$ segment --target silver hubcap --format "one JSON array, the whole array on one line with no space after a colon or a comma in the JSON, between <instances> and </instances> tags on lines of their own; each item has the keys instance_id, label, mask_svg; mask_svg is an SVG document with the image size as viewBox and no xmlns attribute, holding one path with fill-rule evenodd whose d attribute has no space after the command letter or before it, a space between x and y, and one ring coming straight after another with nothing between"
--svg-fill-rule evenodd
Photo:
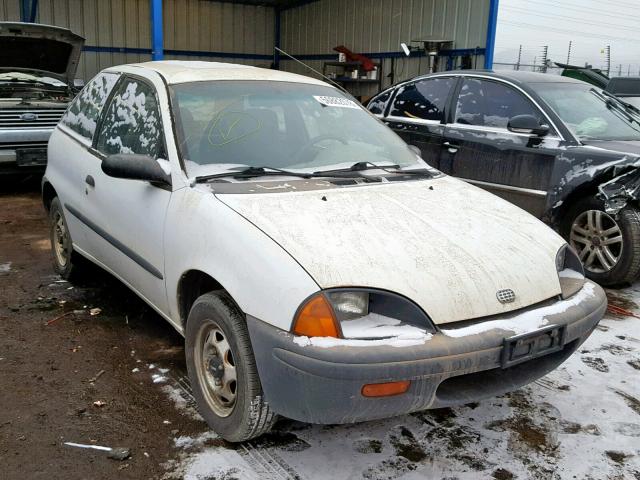
<instances>
[{"instance_id":1,"label":"silver hubcap","mask_svg":"<svg viewBox=\"0 0 640 480\"><path fill-rule=\"evenodd\" d=\"M57 213L54 218L53 231L53 247L57 263L63 268L67 265L69 253L69 244L66 226L63 218L61 214Z\"/></svg>"},{"instance_id":2,"label":"silver hubcap","mask_svg":"<svg viewBox=\"0 0 640 480\"><path fill-rule=\"evenodd\" d=\"M199 383L203 388L205 397L210 408L220 417L225 417L231 414L235 405L237 393L237 381L235 359L226 335L216 322L209 320L200 330L196 344L195 361Z\"/></svg>"},{"instance_id":3,"label":"silver hubcap","mask_svg":"<svg viewBox=\"0 0 640 480\"><path fill-rule=\"evenodd\" d=\"M586 270L596 273L606 273L613 269L618 262L622 253L623 245L622 232L615 219L603 211L595 210L588 210L579 215L572 224L570 236L570 242L577 252Z\"/></svg>"}]
</instances>

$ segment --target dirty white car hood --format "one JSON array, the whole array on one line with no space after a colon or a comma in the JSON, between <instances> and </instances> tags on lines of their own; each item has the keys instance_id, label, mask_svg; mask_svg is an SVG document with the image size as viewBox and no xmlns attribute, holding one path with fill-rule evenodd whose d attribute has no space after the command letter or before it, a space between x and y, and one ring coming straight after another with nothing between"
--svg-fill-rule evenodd
<instances>
[{"instance_id":1,"label":"dirty white car hood","mask_svg":"<svg viewBox=\"0 0 640 480\"><path fill-rule=\"evenodd\" d=\"M546 225L513 205L477 188L449 177L438 179L392 183L326 190L261 194L217 194L218 198L263 231L284 248L313 278L321 288L352 286L377 288L392 291L408 297L422 307L436 324L465 320L511 311L554 297L561 292L554 259L564 241ZM511 288L517 296L515 302L503 305L496 299L496 291Z\"/></svg>"}]
</instances>

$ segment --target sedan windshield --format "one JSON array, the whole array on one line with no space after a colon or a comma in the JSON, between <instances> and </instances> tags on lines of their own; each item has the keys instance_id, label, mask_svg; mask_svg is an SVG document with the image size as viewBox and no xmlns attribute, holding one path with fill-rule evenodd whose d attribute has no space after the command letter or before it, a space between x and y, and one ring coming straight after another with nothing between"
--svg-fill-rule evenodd
<instances>
[{"instance_id":1,"label":"sedan windshield","mask_svg":"<svg viewBox=\"0 0 640 480\"><path fill-rule=\"evenodd\" d=\"M587 84L569 83L538 83L530 85L546 102L564 122L571 131L581 140L640 140L640 124L627 114L622 106L615 99L611 99L602 94L600 90Z\"/></svg>"},{"instance_id":2,"label":"sedan windshield","mask_svg":"<svg viewBox=\"0 0 640 480\"><path fill-rule=\"evenodd\" d=\"M239 166L265 167L312 172L345 168L360 162L383 166L426 167L399 137L346 95L333 88L316 85L281 82L255 81L206 81L173 85L171 89L180 151L190 176L213 174Z\"/></svg>"}]
</instances>

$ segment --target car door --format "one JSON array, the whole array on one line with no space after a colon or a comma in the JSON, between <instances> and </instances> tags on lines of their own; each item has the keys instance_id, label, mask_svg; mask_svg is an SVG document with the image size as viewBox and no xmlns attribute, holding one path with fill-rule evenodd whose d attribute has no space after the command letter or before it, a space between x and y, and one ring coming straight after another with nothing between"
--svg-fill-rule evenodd
<instances>
[{"instance_id":1,"label":"car door","mask_svg":"<svg viewBox=\"0 0 640 480\"><path fill-rule=\"evenodd\" d=\"M101 161L111 154L135 154L148 155L160 162L164 169L168 169L164 132L157 91L153 83L141 77L125 75L116 86L99 122L92 150L93 156L89 173L90 181L87 187L88 220L94 245L93 256L161 312L167 312L167 303L164 276L164 222L171 195L171 188L152 184L148 182L110 177L101 170Z\"/></svg>"},{"instance_id":2,"label":"car door","mask_svg":"<svg viewBox=\"0 0 640 480\"><path fill-rule=\"evenodd\" d=\"M111 91L119 78L119 74L114 72L102 72L95 76L76 97L63 116L50 139L48 156L51 160L48 165L46 174L47 178L54 186L65 211L65 217L75 249L87 254L91 249L87 233L87 225L80 220L86 213L86 180L92 156L90 150L99 117Z\"/></svg>"},{"instance_id":3,"label":"car door","mask_svg":"<svg viewBox=\"0 0 640 480\"><path fill-rule=\"evenodd\" d=\"M441 160L442 170L486 189L539 217L543 216L556 156L561 139L544 113L523 91L515 86L496 79L469 77L464 76L458 87L452 110L452 123L447 124L444 135L445 139ZM508 120L518 115L531 115L550 128L548 134L542 137L536 135L511 132L507 128Z\"/></svg>"},{"instance_id":4,"label":"car door","mask_svg":"<svg viewBox=\"0 0 640 480\"><path fill-rule=\"evenodd\" d=\"M447 103L457 79L452 76L439 76L412 81L399 86L391 102L387 116L384 118L384 122L403 138L406 142L419 148L423 159L433 167L441 169L440 158L444 132L444 125Z\"/></svg>"}]
</instances>

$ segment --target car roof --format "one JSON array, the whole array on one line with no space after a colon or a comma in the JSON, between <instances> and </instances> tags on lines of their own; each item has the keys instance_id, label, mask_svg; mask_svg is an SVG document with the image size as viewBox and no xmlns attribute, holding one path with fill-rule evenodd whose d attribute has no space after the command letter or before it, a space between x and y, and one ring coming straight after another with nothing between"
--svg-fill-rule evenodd
<instances>
[{"instance_id":1,"label":"car roof","mask_svg":"<svg viewBox=\"0 0 640 480\"><path fill-rule=\"evenodd\" d=\"M126 65L130 67L144 69L157 72L165 79L168 84L175 84L200 81L219 80L257 80L287 82L331 86L326 83L310 77L281 71L244 65L218 62L196 61L185 61L167 60L165 61L155 61ZM120 67L113 67L106 70L113 71L118 71Z\"/></svg>"},{"instance_id":2,"label":"car roof","mask_svg":"<svg viewBox=\"0 0 640 480\"><path fill-rule=\"evenodd\" d=\"M454 70L421 76L416 78L428 78L432 76L447 75L475 75L489 77L499 79L508 80L514 83L526 84L533 83L574 83L583 84L584 82L575 79L554 74L548 74L536 72L503 70L505 71L481 70Z\"/></svg>"}]
</instances>

